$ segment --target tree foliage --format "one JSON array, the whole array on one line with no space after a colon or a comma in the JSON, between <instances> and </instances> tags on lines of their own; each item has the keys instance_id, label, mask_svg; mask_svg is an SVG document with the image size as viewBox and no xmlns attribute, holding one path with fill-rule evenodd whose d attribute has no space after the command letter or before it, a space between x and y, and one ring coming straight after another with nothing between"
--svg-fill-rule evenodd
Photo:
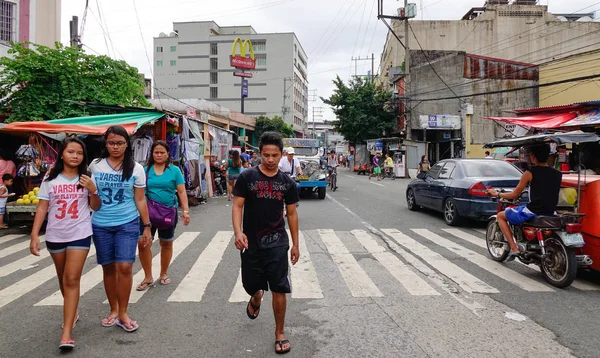
<instances>
[{"instance_id":1,"label":"tree foliage","mask_svg":"<svg viewBox=\"0 0 600 358\"><path fill-rule=\"evenodd\" d=\"M0 58L0 110L11 115L7 121L35 121L98 114L106 114L104 110L87 108L69 101L80 101L116 105L149 107L150 103L145 99L143 78L139 75L137 69L122 61L114 60L106 56L98 56L90 55L77 48L65 47L58 42L54 48L28 43L14 43L9 51L10 57Z\"/></svg>"},{"instance_id":2,"label":"tree foliage","mask_svg":"<svg viewBox=\"0 0 600 358\"><path fill-rule=\"evenodd\" d=\"M271 131L278 132L285 138L294 138L295 134L292 126L285 123L281 117L277 116L270 118L264 116L260 116L256 118L255 131L255 136L260 137L264 132Z\"/></svg>"},{"instance_id":3,"label":"tree foliage","mask_svg":"<svg viewBox=\"0 0 600 358\"><path fill-rule=\"evenodd\" d=\"M376 139L392 133L396 127L397 117L392 100L392 93L370 82L358 77L345 84L338 75L333 82L336 87L333 94L327 99L321 98L324 103L331 106L337 118L334 124L335 129L347 140L353 143L360 143L368 139Z\"/></svg>"}]
</instances>

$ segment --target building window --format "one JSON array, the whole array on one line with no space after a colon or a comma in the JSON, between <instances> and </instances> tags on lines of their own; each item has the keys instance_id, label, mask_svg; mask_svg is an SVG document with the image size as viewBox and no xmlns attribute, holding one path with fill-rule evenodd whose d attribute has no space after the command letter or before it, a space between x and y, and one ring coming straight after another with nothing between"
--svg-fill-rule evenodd
<instances>
[{"instance_id":1,"label":"building window","mask_svg":"<svg viewBox=\"0 0 600 358\"><path fill-rule=\"evenodd\" d=\"M217 70L218 68L218 59L216 58L211 58L210 61L210 69L213 70Z\"/></svg>"},{"instance_id":2,"label":"building window","mask_svg":"<svg viewBox=\"0 0 600 358\"><path fill-rule=\"evenodd\" d=\"M170 52L176 52L176 46L170 46Z\"/></svg>"},{"instance_id":3,"label":"building window","mask_svg":"<svg viewBox=\"0 0 600 358\"><path fill-rule=\"evenodd\" d=\"M163 62L162 60L158 60L156 64L157 67L161 67L163 66Z\"/></svg>"},{"instance_id":4,"label":"building window","mask_svg":"<svg viewBox=\"0 0 600 358\"><path fill-rule=\"evenodd\" d=\"M211 73L210 74L210 84L217 84L218 82L218 74L217 72L213 72Z\"/></svg>"},{"instance_id":5,"label":"building window","mask_svg":"<svg viewBox=\"0 0 600 358\"><path fill-rule=\"evenodd\" d=\"M257 52L265 52L266 50L266 42L264 41L258 41L252 43L254 51Z\"/></svg>"},{"instance_id":6,"label":"building window","mask_svg":"<svg viewBox=\"0 0 600 358\"><path fill-rule=\"evenodd\" d=\"M163 48L164 47L160 46L156 48L156 52L158 53L162 53L163 52Z\"/></svg>"},{"instance_id":7,"label":"building window","mask_svg":"<svg viewBox=\"0 0 600 358\"><path fill-rule=\"evenodd\" d=\"M176 60L170 60L170 66L176 66Z\"/></svg>"},{"instance_id":8,"label":"building window","mask_svg":"<svg viewBox=\"0 0 600 358\"><path fill-rule=\"evenodd\" d=\"M218 98L218 87L210 87L210 97L211 99L215 99Z\"/></svg>"},{"instance_id":9,"label":"building window","mask_svg":"<svg viewBox=\"0 0 600 358\"><path fill-rule=\"evenodd\" d=\"M257 54L256 56L255 54L256 66L258 67L265 68L267 65L267 55L265 54Z\"/></svg>"},{"instance_id":10,"label":"building window","mask_svg":"<svg viewBox=\"0 0 600 358\"><path fill-rule=\"evenodd\" d=\"M213 55L218 55L218 44L216 43L211 43L210 46L210 54Z\"/></svg>"},{"instance_id":11,"label":"building window","mask_svg":"<svg viewBox=\"0 0 600 358\"><path fill-rule=\"evenodd\" d=\"M7 42L12 41L16 41L16 4L12 2L6 1L0 1L0 41Z\"/></svg>"}]
</instances>

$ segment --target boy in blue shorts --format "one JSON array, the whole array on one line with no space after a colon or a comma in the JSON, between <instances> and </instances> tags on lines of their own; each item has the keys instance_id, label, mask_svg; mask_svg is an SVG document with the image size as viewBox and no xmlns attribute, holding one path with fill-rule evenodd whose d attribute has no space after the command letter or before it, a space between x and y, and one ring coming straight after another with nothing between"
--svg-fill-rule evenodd
<instances>
[{"instance_id":1,"label":"boy in blue shorts","mask_svg":"<svg viewBox=\"0 0 600 358\"><path fill-rule=\"evenodd\" d=\"M509 244L510 250L508 261L514 260L520 253L513 237L508 222L512 225L519 225L527 221L534 219L537 215L552 216L557 208L562 177L562 173L547 164L550 152L550 147L546 144L540 144L529 148L527 152L532 165L529 170L524 172L517 187L511 193L500 193L493 189L488 190L489 195L511 200L517 199L529 184L530 188L530 202L526 205L507 209L497 215L497 220L501 230Z\"/></svg>"}]
</instances>

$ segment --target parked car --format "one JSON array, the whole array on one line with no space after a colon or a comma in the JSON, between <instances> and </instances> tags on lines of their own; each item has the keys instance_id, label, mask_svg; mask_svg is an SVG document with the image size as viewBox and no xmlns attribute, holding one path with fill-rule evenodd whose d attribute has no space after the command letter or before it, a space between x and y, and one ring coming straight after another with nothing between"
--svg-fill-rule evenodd
<instances>
[{"instance_id":1,"label":"parked car","mask_svg":"<svg viewBox=\"0 0 600 358\"><path fill-rule=\"evenodd\" d=\"M486 191L491 188L499 190L511 191L518 185L522 172L512 164L506 161L487 159L452 159L439 161L425 174L420 174L417 179L410 182L407 188L406 195L409 210L416 211L423 207L442 212L446 223L453 226L459 224L463 218L469 218L477 220L487 220L491 216L496 214L497 204L491 201ZM529 198L521 198L525 203Z\"/></svg>"}]
</instances>

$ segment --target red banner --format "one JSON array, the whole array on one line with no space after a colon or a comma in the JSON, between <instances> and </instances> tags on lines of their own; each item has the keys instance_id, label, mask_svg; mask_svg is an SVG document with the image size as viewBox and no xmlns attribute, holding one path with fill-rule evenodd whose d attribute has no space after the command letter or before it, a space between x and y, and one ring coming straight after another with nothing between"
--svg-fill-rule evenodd
<instances>
[{"instance_id":1,"label":"red banner","mask_svg":"<svg viewBox=\"0 0 600 358\"><path fill-rule=\"evenodd\" d=\"M255 62L252 58L248 58L240 56L241 55L237 55L235 56L230 56L230 62L232 67L243 69L247 69L254 70L256 66Z\"/></svg>"}]
</instances>

